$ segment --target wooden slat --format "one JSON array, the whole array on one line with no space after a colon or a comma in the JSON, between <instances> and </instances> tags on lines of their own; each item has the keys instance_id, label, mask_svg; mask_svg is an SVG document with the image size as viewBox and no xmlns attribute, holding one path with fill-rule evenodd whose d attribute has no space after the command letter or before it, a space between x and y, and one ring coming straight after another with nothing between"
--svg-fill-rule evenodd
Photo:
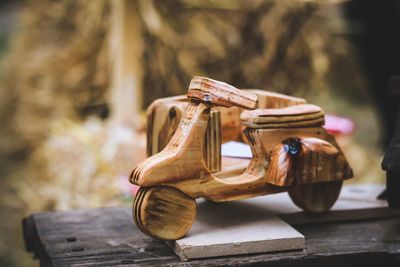
<instances>
[{"instance_id":1,"label":"wooden slat","mask_svg":"<svg viewBox=\"0 0 400 267\"><path fill-rule=\"evenodd\" d=\"M113 266L118 265L143 266L187 266L190 262L190 266L250 266L297 266L378 266L383 264L387 266L400 266L400 238L399 217L377 220L322 224L301 224L294 227L306 237L306 247L305 251L273 253L195 260L189 262L181 262L175 254L162 242L143 235L133 224L129 207L114 207L97 209L35 214L28 218L24 225L31 225L29 232L28 227L24 227L26 244L33 249L33 253L38 256L43 266L70 266L74 264L81 266Z\"/></svg>"},{"instance_id":2,"label":"wooden slat","mask_svg":"<svg viewBox=\"0 0 400 267\"><path fill-rule=\"evenodd\" d=\"M221 171L221 112L217 111L211 111L210 118L206 131L204 146L203 156L206 164L210 172L217 172Z\"/></svg>"}]
</instances>

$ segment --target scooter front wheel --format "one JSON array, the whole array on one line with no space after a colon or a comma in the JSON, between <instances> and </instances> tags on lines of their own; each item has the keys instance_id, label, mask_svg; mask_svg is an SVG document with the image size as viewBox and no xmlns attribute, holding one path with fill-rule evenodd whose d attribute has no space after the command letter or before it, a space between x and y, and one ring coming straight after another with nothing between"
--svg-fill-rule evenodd
<instances>
[{"instance_id":1,"label":"scooter front wheel","mask_svg":"<svg viewBox=\"0 0 400 267\"><path fill-rule=\"evenodd\" d=\"M133 206L133 216L135 223L142 232L152 237L163 240L176 240L183 237L190 229L196 217L196 201L177 189L164 186L157 186L155 187L141 187L138 191L134 199Z\"/></svg>"},{"instance_id":2,"label":"scooter front wheel","mask_svg":"<svg viewBox=\"0 0 400 267\"><path fill-rule=\"evenodd\" d=\"M322 182L316 183L302 184L292 185L288 191L289 195L294 203L300 208L307 212L318 213L326 212L333 206L337 199L341 190L342 184L342 180L338 181Z\"/></svg>"}]
</instances>

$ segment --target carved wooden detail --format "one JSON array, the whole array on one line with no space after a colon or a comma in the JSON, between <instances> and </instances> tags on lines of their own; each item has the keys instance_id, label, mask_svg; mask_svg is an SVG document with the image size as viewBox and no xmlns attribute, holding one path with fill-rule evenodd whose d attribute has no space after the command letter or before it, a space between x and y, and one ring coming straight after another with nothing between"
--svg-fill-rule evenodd
<instances>
[{"instance_id":1,"label":"carved wooden detail","mask_svg":"<svg viewBox=\"0 0 400 267\"><path fill-rule=\"evenodd\" d=\"M194 213L191 200L201 197L218 202L236 200L285 191L289 191L294 202L305 210L313 212L327 211L335 201L340 191L341 181L352 177L352 171L336 142L321 126L323 122L323 112L319 107L312 105L305 105L301 99L293 99L281 97L277 106L285 104L285 108L275 109L259 109L249 112L241 110L244 130L244 138L251 148L253 157L245 167L225 169L220 166L220 144L224 113L219 107L228 107L254 109L257 105L257 95L252 92L237 89L230 85L203 77L194 77L189 87L188 99L185 112L179 111L182 117L167 145L159 152L140 163L132 172L130 181L142 187L135 199L134 210L135 222L144 233L160 239L174 239L182 237L190 227ZM276 106L264 95L263 104L270 106ZM167 209L176 210L175 222L170 222L172 215ZM157 125L151 125L153 130L170 132ZM155 122L158 115L150 110L149 117ZM148 135L152 138L151 145L159 141L154 134ZM166 112L160 112L164 117L161 121L165 121ZM189 205L188 209L183 209L180 205ZM172 203L164 204L165 199ZM156 108L156 103L150 108Z\"/></svg>"},{"instance_id":2,"label":"carved wooden detail","mask_svg":"<svg viewBox=\"0 0 400 267\"><path fill-rule=\"evenodd\" d=\"M338 181L322 182L306 184L297 184L292 186L287 190L292 200L297 206L305 211L314 213L318 213L325 212L333 206L337 199L339 195L342 186L343 180Z\"/></svg>"},{"instance_id":3,"label":"carved wooden detail","mask_svg":"<svg viewBox=\"0 0 400 267\"><path fill-rule=\"evenodd\" d=\"M196 216L196 203L193 199L176 189L168 187L154 187L146 188L144 187L139 189L133 205L133 217L136 224L142 232L157 238L165 240L175 240L186 234L190 229Z\"/></svg>"},{"instance_id":4,"label":"carved wooden detail","mask_svg":"<svg viewBox=\"0 0 400 267\"><path fill-rule=\"evenodd\" d=\"M317 106L309 104L303 104L277 109L259 109L252 111L244 111L241 115L240 119L244 125L254 128L292 128L305 127L322 126L324 123L324 114L322 110Z\"/></svg>"},{"instance_id":5,"label":"carved wooden detail","mask_svg":"<svg viewBox=\"0 0 400 267\"><path fill-rule=\"evenodd\" d=\"M188 98L197 100L207 104L224 107L228 108L233 106L240 107L246 109L253 109L257 108L258 103L258 99L256 94L249 92L242 91L226 83L218 81L203 77L196 76L192 78L190 83L189 88L187 95Z\"/></svg>"},{"instance_id":6,"label":"carved wooden detail","mask_svg":"<svg viewBox=\"0 0 400 267\"><path fill-rule=\"evenodd\" d=\"M294 184L300 184L320 182L343 180L353 176L352 171L342 153L331 144L318 138L310 137L304 138L287 139L275 146L270 155L269 165L267 175L269 178L268 182L275 185L282 186L288 186Z\"/></svg>"}]
</instances>

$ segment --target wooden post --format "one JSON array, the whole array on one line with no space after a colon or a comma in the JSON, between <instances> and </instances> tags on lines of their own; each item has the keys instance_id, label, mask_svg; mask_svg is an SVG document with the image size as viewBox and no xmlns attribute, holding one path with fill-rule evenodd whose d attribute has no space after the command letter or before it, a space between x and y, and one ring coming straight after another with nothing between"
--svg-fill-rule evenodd
<instances>
[{"instance_id":1,"label":"wooden post","mask_svg":"<svg viewBox=\"0 0 400 267\"><path fill-rule=\"evenodd\" d=\"M203 152L204 160L210 172L217 172L221 171L221 115L220 111L211 111L210 115L210 119L207 127L205 137L204 148Z\"/></svg>"},{"instance_id":2,"label":"wooden post","mask_svg":"<svg viewBox=\"0 0 400 267\"><path fill-rule=\"evenodd\" d=\"M142 57L143 45L141 34L141 24L137 9L137 1L119 0L114 0L112 3L112 12L110 36L110 59L112 63L111 100L111 123L118 125L128 125L135 121L135 117L142 108L142 81L143 73L140 65Z\"/></svg>"}]
</instances>

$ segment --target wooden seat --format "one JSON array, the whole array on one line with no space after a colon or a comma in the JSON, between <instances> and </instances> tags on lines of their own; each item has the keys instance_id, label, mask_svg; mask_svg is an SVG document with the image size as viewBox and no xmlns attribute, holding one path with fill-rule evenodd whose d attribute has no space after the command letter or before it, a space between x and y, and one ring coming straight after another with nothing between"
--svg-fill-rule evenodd
<instances>
[{"instance_id":1,"label":"wooden seat","mask_svg":"<svg viewBox=\"0 0 400 267\"><path fill-rule=\"evenodd\" d=\"M252 128L288 128L311 127L322 126L324 123L324 114L320 107L310 104L302 104L276 109L258 109L251 111L244 111L241 115L240 119L242 124Z\"/></svg>"}]
</instances>

